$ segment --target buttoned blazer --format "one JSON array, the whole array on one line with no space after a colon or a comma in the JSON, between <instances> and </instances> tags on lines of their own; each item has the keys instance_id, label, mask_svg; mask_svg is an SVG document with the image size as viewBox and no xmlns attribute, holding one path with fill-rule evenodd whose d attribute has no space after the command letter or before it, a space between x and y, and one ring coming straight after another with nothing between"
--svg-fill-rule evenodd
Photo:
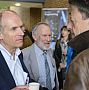
<instances>
[{"instance_id":1,"label":"buttoned blazer","mask_svg":"<svg viewBox=\"0 0 89 90\"><path fill-rule=\"evenodd\" d=\"M7 64L0 50L0 90L10 90L15 87L16 87L16 84L14 79ZM28 73L27 68L26 69L25 65L23 61L23 59L22 52L19 56L19 57L23 70Z\"/></svg>"},{"instance_id":2,"label":"buttoned blazer","mask_svg":"<svg viewBox=\"0 0 89 90\"><path fill-rule=\"evenodd\" d=\"M22 50L23 54L23 59L26 66L29 72L31 78L37 82L38 82L39 76L39 72L37 60L34 47L34 44L32 44L32 45L26 48L25 48ZM56 68L55 61L53 58L51 48L48 52L49 55L51 59L52 65L54 68L56 72ZM57 76L57 73L55 73L56 75L56 87L59 87ZM57 90L59 90L58 88ZM38 51L38 53L39 53L39 52Z\"/></svg>"}]
</instances>

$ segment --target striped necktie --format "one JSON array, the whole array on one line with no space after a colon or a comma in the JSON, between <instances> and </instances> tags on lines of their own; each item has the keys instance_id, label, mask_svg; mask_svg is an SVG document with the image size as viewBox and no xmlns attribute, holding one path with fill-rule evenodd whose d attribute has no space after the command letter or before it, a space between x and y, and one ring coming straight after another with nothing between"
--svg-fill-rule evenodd
<instances>
[{"instance_id":1,"label":"striped necktie","mask_svg":"<svg viewBox=\"0 0 89 90\"><path fill-rule=\"evenodd\" d=\"M50 90L52 90L51 79L50 74L50 70L49 65L47 59L47 51L44 51L43 56L44 56L45 64L46 77L46 87Z\"/></svg>"}]
</instances>

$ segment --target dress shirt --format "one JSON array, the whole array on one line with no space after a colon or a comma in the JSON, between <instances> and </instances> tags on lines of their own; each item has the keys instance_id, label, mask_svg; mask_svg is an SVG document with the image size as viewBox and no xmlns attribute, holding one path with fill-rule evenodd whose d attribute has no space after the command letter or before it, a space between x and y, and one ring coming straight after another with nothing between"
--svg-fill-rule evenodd
<instances>
[{"instance_id":1,"label":"dress shirt","mask_svg":"<svg viewBox=\"0 0 89 90\"><path fill-rule=\"evenodd\" d=\"M38 82L44 87L46 87L46 75L45 66L45 62L43 54L43 50L41 50L35 43L34 45L35 51L38 64L39 72L39 78ZM47 52L47 59L50 69L50 75L51 73L50 77L51 75L51 80L52 88L56 87L55 86L55 80L54 82L55 74L55 70L50 59L51 59L49 55L48 54Z\"/></svg>"},{"instance_id":2,"label":"dress shirt","mask_svg":"<svg viewBox=\"0 0 89 90\"><path fill-rule=\"evenodd\" d=\"M27 77L27 73L23 71L23 70L22 66L18 57L19 56L21 52L19 48L17 48L15 54L15 58L13 58L13 57L0 43L0 50L9 68L11 72L17 86L20 85L25 85Z\"/></svg>"}]
</instances>

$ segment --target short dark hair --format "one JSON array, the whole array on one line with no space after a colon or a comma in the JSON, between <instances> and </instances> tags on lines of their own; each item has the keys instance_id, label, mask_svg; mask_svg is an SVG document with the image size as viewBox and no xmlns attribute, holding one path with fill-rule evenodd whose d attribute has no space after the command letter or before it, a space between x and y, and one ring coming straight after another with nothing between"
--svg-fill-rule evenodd
<instances>
[{"instance_id":1,"label":"short dark hair","mask_svg":"<svg viewBox=\"0 0 89 90\"><path fill-rule=\"evenodd\" d=\"M89 19L89 0L69 0L69 4L72 5L76 6L80 12L85 14L87 19L88 17Z\"/></svg>"},{"instance_id":2,"label":"short dark hair","mask_svg":"<svg viewBox=\"0 0 89 90\"><path fill-rule=\"evenodd\" d=\"M69 33L68 40L70 41L72 39L72 35L71 30L68 30L67 27L68 26L64 26L61 28L61 32L64 30L64 29L68 31ZM61 33L60 38L64 37L62 35L62 33Z\"/></svg>"}]
</instances>

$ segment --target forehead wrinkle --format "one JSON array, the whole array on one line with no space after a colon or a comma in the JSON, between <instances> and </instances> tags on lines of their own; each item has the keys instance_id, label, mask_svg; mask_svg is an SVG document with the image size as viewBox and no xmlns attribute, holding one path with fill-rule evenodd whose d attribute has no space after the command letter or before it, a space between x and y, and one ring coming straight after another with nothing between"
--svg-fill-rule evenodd
<instances>
[{"instance_id":1,"label":"forehead wrinkle","mask_svg":"<svg viewBox=\"0 0 89 90\"><path fill-rule=\"evenodd\" d=\"M2 13L2 24L3 26L7 24L6 23L8 22L9 19L10 22L9 16L11 18L10 12L6 12L8 11Z\"/></svg>"},{"instance_id":2,"label":"forehead wrinkle","mask_svg":"<svg viewBox=\"0 0 89 90\"><path fill-rule=\"evenodd\" d=\"M5 24L11 21L11 20L16 18L17 16L18 18L17 14L13 13L15 12L8 11L6 11L2 13L2 25L7 25Z\"/></svg>"},{"instance_id":3,"label":"forehead wrinkle","mask_svg":"<svg viewBox=\"0 0 89 90\"><path fill-rule=\"evenodd\" d=\"M3 11L2 18L2 25L5 27L7 25L11 27L14 27L17 26L15 27L20 26L18 25L22 26L23 24L20 18L16 13L9 11L5 11L4 13ZM19 22L18 23L18 21L19 21ZM12 23L13 23L13 24L12 25ZM21 24L22 25L20 25L20 24Z\"/></svg>"}]
</instances>

